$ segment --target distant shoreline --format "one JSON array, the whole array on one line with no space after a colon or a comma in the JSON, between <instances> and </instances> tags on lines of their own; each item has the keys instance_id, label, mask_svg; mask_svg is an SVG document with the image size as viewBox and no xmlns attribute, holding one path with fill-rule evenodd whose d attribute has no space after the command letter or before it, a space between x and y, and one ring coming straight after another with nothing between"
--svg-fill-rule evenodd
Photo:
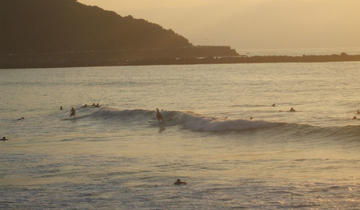
<instances>
[{"instance_id":1,"label":"distant shoreline","mask_svg":"<svg viewBox=\"0 0 360 210\"><path fill-rule=\"evenodd\" d=\"M231 56L219 57L215 56L205 57L175 57L153 58L120 58L115 55L109 54L86 53L76 54L56 54L52 53L46 54L31 54L13 55L15 54L0 55L0 69L31 68L51 68L74 67L85 67L108 66L135 66L158 65L183 65L206 64L239 64L262 63L306 63L329 62L345 62L360 61L360 55L349 55L345 53L329 55L314 55L292 56Z\"/></svg>"}]
</instances>

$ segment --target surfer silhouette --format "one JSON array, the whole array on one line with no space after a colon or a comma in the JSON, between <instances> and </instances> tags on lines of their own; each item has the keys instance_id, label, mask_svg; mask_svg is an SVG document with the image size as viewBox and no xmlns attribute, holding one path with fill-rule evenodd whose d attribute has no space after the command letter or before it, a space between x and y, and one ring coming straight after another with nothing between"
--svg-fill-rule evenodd
<instances>
[{"instance_id":1,"label":"surfer silhouette","mask_svg":"<svg viewBox=\"0 0 360 210\"><path fill-rule=\"evenodd\" d=\"M296 112L296 111L292 106L291 109L290 108L289 112Z\"/></svg>"},{"instance_id":2,"label":"surfer silhouette","mask_svg":"<svg viewBox=\"0 0 360 210\"><path fill-rule=\"evenodd\" d=\"M75 117L76 113L75 109L73 108L75 107L72 107L70 113L70 117Z\"/></svg>"},{"instance_id":3,"label":"surfer silhouette","mask_svg":"<svg viewBox=\"0 0 360 210\"><path fill-rule=\"evenodd\" d=\"M159 131L157 132L161 133L167 129L163 126L160 126L159 129Z\"/></svg>"},{"instance_id":4,"label":"surfer silhouette","mask_svg":"<svg viewBox=\"0 0 360 210\"><path fill-rule=\"evenodd\" d=\"M173 184L176 185L186 185L187 183L183 181L180 180L180 179L176 179L178 180Z\"/></svg>"},{"instance_id":5,"label":"surfer silhouette","mask_svg":"<svg viewBox=\"0 0 360 210\"><path fill-rule=\"evenodd\" d=\"M0 139L2 141L7 141L8 140L5 136L3 137L1 138L3 139Z\"/></svg>"},{"instance_id":6,"label":"surfer silhouette","mask_svg":"<svg viewBox=\"0 0 360 210\"><path fill-rule=\"evenodd\" d=\"M157 111L156 116L156 117L159 122L163 122L164 121L163 117L158 108L156 108L156 113Z\"/></svg>"}]
</instances>

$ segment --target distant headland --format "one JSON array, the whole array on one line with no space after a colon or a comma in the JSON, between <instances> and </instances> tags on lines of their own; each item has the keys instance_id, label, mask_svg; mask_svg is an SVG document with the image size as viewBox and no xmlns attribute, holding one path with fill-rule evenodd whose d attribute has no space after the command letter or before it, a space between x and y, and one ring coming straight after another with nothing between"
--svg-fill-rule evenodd
<instances>
[{"instance_id":1,"label":"distant headland","mask_svg":"<svg viewBox=\"0 0 360 210\"><path fill-rule=\"evenodd\" d=\"M344 53L337 55L309 56L242 56L229 46L196 46L192 44L184 37L171 30L167 30L158 25L142 19L136 19L131 16L123 17L113 12L104 10L98 7L84 5L74 0L6 0L0 2L1 25L0 48L0 68L31 68L54 67L99 66L124 65L145 65L190 64L235 63L295 62L319 62L342 61L360 61L360 55L348 55Z\"/></svg>"}]
</instances>

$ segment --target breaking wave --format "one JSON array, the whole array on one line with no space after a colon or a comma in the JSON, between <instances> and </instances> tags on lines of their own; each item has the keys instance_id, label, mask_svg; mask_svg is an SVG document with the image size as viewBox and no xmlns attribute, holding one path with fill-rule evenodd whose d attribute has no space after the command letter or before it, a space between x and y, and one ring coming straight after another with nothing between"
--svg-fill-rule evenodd
<instances>
[{"instance_id":1,"label":"breaking wave","mask_svg":"<svg viewBox=\"0 0 360 210\"><path fill-rule=\"evenodd\" d=\"M79 116L74 119L79 119L90 118L94 120L98 120L113 121L125 123L132 122L145 125L161 127L174 126L178 126L181 128L198 132L214 132L219 133L234 132L257 131L271 131L270 135L278 135L282 133L291 134L297 136L311 136L316 135L320 137L328 137L332 136L339 137L345 137L358 138L360 135L360 126L327 127L311 126L313 125L291 123L277 122L273 122L257 120L231 119L220 119L213 117L201 115L190 111L161 111L165 121L164 123L158 123L155 116L156 112L153 110L136 109L130 110L122 110L104 107L96 110L92 108L79 112Z\"/></svg>"},{"instance_id":2,"label":"breaking wave","mask_svg":"<svg viewBox=\"0 0 360 210\"><path fill-rule=\"evenodd\" d=\"M242 120L243 119L235 120L219 119L212 117L205 116L191 112L177 111L161 111L164 119L164 123L158 123L155 117L156 112L151 110L133 109L135 110L121 110L110 108L100 108L100 109L90 114L85 115L77 117L76 119L90 118L97 119L107 120L126 121L132 121L142 123L146 123L153 126L181 126L186 129L194 131L207 132L217 132L240 131L255 129L268 128L280 126L285 123L278 123L262 121Z\"/></svg>"}]
</instances>

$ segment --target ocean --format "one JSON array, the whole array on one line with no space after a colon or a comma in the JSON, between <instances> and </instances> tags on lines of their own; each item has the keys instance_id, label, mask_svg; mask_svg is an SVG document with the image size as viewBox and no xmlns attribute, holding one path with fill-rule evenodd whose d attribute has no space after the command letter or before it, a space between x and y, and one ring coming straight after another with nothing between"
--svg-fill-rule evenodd
<instances>
[{"instance_id":1,"label":"ocean","mask_svg":"<svg viewBox=\"0 0 360 210\"><path fill-rule=\"evenodd\" d=\"M0 142L0 209L238 209L357 209L360 205L360 114L356 114L360 106L360 62L340 62L336 63L302 63L146 66L95 67L39 69L0 69L0 138L4 136L9 140ZM160 109L164 119L164 123L157 123L155 108ZM177 186L173 183L179 178L188 185ZM69 117L71 107L76 108L76 117ZM99 103L101 107L92 107L93 103ZM293 107L297 112L288 112Z\"/></svg>"}]
</instances>

